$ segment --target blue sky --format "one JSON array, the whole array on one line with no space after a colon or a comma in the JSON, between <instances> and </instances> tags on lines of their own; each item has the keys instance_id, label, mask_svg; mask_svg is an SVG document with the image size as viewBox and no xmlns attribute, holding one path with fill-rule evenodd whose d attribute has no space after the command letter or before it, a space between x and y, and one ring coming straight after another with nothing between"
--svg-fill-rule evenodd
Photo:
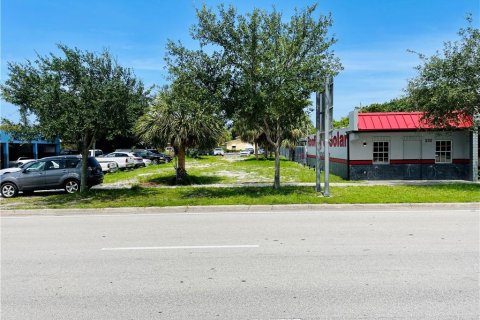
<instances>
[{"instance_id":1,"label":"blue sky","mask_svg":"<svg viewBox=\"0 0 480 320\"><path fill-rule=\"evenodd\" d=\"M36 52L43 55L51 52L58 53L55 44L60 43L90 51L100 51L107 47L123 66L132 68L137 76L148 85L166 83L163 58L167 39L179 40L188 47L195 47L196 43L190 38L189 29L196 22L195 9L204 4L213 8L221 3L234 5L240 12L245 13L256 7L269 10L274 6L288 19L296 7L303 8L315 1L271 0L244 1L152 0L80 0L2 0L1 5L1 83L8 78L7 61L21 62L35 58ZM472 12L475 25L479 25L480 0L324 0L319 2L318 14L332 14L334 21L331 31L339 41L333 48L346 69L335 79L334 117L337 119L348 114L355 106L387 101L402 95L408 79L415 75L414 67L420 63L417 56L406 51L409 49L430 55L441 48L444 41L457 39L457 30L466 25L465 15ZM18 120L17 108L1 100L1 117L13 120Z\"/></svg>"}]
</instances>

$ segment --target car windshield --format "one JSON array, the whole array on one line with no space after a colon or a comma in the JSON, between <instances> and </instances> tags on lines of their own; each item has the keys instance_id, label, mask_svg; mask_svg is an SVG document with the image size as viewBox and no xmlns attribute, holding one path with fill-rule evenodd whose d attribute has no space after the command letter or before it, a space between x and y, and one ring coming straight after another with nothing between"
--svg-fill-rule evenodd
<instances>
[{"instance_id":1,"label":"car windshield","mask_svg":"<svg viewBox=\"0 0 480 320\"><path fill-rule=\"evenodd\" d=\"M33 162L28 166L24 169L29 172L38 171L42 171L44 169L45 163L44 161L39 161L37 162Z\"/></svg>"},{"instance_id":2,"label":"car windshield","mask_svg":"<svg viewBox=\"0 0 480 320\"><path fill-rule=\"evenodd\" d=\"M18 168L22 168L23 169L27 168L31 165L37 161L28 161L30 162L26 162L18 166Z\"/></svg>"}]
</instances>

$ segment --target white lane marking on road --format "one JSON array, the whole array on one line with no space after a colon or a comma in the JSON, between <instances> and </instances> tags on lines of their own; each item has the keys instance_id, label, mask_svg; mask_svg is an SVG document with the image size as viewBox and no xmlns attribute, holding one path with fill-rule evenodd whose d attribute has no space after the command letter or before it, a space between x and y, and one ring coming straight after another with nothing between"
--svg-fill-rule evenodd
<instances>
[{"instance_id":1,"label":"white lane marking on road","mask_svg":"<svg viewBox=\"0 0 480 320\"><path fill-rule=\"evenodd\" d=\"M260 246L258 245L208 245L204 246L170 246L148 247L122 247L104 248L100 249L104 251L123 250L161 250L184 249L216 249L239 248L257 248Z\"/></svg>"}]
</instances>

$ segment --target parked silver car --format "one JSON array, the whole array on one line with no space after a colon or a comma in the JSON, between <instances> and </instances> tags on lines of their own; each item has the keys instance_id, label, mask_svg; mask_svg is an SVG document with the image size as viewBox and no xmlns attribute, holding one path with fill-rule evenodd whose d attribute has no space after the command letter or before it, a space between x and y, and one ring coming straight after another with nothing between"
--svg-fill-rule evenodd
<instances>
[{"instance_id":1,"label":"parked silver car","mask_svg":"<svg viewBox=\"0 0 480 320\"><path fill-rule=\"evenodd\" d=\"M72 155L70 156L61 156L47 157L27 164L22 170L17 172L5 173L0 176L0 192L3 197L8 198L15 197L20 190L25 194L30 194L36 190L63 189L68 193L74 193L80 190L81 172L81 157ZM103 183L103 174L101 166L93 157L88 157L87 184L88 187Z\"/></svg>"}]
</instances>

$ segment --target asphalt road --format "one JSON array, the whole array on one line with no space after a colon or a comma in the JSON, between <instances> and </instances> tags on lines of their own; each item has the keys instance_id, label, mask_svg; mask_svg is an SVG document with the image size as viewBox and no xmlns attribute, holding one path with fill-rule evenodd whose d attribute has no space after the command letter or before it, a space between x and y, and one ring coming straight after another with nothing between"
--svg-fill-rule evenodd
<instances>
[{"instance_id":1,"label":"asphalt road","mask_svg":"<svg viewBox=\"0 0 480 320\"><path fill-rule=\"evenodd\" d=\"M427 206L418 208L398 207L365 207L312 210L280 210L273 212L241 212L153 213L90 213L86 215L57 212L53 215L3 216L1 220L1 319L342 319L476 319L480 318L479 267L479 209L472 205L455 207Z\"/></svg>"}]
</instances>

